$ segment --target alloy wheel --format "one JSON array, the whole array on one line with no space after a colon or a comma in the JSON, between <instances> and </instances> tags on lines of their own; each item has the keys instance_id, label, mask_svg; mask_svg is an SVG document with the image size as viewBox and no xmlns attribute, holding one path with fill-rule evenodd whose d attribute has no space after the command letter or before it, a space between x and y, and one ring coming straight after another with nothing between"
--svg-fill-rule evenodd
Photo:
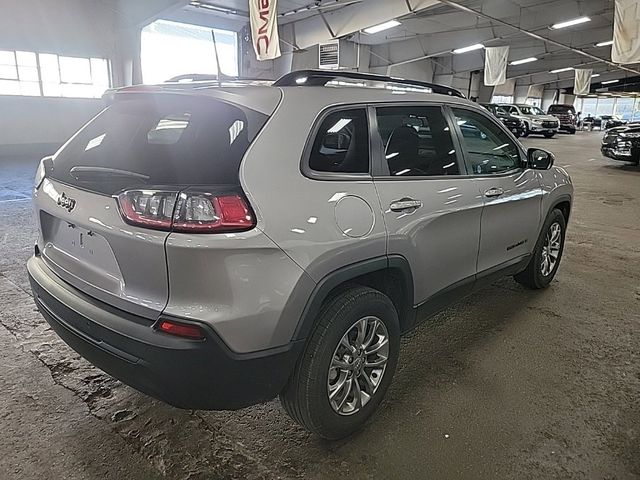
<instances>
[{"instance_id":1,"label":"alloy wheel","mask_svg":"<svg viewBox=\"0 0 640 480\"><path fill-rule=\"evenodd\" d=\"M562 228L558 222L554 222L549 228L542 250L541 269L541 274L546 277L552 273L558 261L560 253L562 238Z\"/></svg>"},{"instance_id":2,"label":"alloy wheel","mask_svg":"<svg viewBox=\"0 0 640 480\"><path fill-rule=\"evenodd\" d=\"M378 317L368 316L360 319L351 326L343 336L334 352L329 369L327 383L329 401L334 411L341 415L351 415L361 410L371 399L380 385L384 374L389 356L389 336L386 326Z\"/></svg>"}]
</instances>

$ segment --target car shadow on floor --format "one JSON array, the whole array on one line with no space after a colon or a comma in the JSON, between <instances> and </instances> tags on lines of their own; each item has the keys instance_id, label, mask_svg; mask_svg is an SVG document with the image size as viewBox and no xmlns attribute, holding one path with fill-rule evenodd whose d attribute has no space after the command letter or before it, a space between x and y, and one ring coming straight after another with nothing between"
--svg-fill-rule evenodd
<instances>
[{"instance_id":1,"label":"car shadow on floor","mask_svg":"<svg viewBox=\"0 0 640 480\"><path fill-rule=\"evenodd\" d=\"M622 163L618 164L607 164L603 166L603 168L616 171L639 173L640 173L640 166L635 165L630 163Z\"/></svg>"}]
</instances>

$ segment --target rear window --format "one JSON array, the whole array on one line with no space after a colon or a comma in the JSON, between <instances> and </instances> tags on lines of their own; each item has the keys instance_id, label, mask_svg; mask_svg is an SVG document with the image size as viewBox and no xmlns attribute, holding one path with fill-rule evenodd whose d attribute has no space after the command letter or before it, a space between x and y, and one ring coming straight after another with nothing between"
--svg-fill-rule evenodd
<instances>
[{"instance_id":1,"label":"rear window","mask_svg":"<svg viewBox=\"0 0 640 480\"><path fill-rule=\"evenodd\" d=\"M268 118L266 115L210 98L178 95L151 95L147 94L117 101L106 109L77 134L57 155L50 177L68 184L99 193L111 195L125 189L148 186L167 186L229 184L239 184L238 172L241 161L248 147Z\"/></svg>"}]
</instances>

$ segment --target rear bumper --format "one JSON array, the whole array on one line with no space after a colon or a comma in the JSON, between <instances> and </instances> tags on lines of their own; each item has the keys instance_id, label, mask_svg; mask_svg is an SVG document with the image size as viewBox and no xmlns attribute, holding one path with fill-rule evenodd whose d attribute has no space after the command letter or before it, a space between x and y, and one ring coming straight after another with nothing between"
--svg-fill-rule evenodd
<instances>
[{"instance_id":1,"label":"rear bumper","mask_svg":"<svg viewBox=\"0 0 640 480\"><path fill-rule=\"evenodd\" d=\"M191 340L173 336L157 331L149 320L114 308L86 295L65 283L49 270L39 256L34 256L28 262L27 266L36 305L53 330L71 347L95 366L132 387L153 397L180 408L214 410L237 409L272 399L280 392L286 383L303 346L303 342L294 342L279 348L247 354L238 354L230 351L210 327L202 323L197 323L206 333L205 340Z\"/></svg>"}]
</instances>

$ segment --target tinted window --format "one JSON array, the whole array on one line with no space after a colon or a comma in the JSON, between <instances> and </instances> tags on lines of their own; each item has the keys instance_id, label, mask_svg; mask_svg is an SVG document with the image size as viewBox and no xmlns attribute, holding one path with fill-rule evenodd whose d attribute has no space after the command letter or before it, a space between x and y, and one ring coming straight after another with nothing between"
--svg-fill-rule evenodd
<instances>
[{"instance_id":1,"label":"tinted window","mask_svg":"<svg viewBox=\"0 0 640 480\"><path fill-rule=\"evenodd\" d=\"M496 124L488 118L476 112L454 108L454 113L463 138L464 145L470 165L471 170L476 174L493 174L506 172L521 167L519 150L515 142Z\"/></svg>"},{"instance_id":2,"label":"tinted window","mask_svg":"<svg viewBox=\"0 0 640 480\"><path fill-rule=\"evenodd\" d=\"M573 107L565 105L553 105L549 107L549 113L566 113L575 114Z\"/></svg>"},{"instance_id":3,"label":"tinted window","mask_svg":"<svg viewBox=\"0 0 640 480\"><path fill-rule=\"evenodd\" d=\"M328 115L323 121L316 135L309 159L309 166L312 170L320 172L355 173L369 173L369 150L368 127L365 109L354 109L335 112Z\"/></svg>"},{"instance_id":4,"label":"tinted window","mask_svg":"<svg viewBox=\"0 0 640 480\"><path fill-rule=\"evenodd\" d=\"M78 187L110 195L124 189L152 185L238 184L239 165L250 143L267 119L265 115L208 98L171 95L141 95L136 98L117 101L88 124L56 157L51 177Z\"/></svg>"},{"instance_id":5,"label":"tinted window","mask_svg":"<svg viewBox=\"0 0 640 480\"><path fill-rule=\"evenodd\" d=\"M519 106L520 111L525 115L543 115L545 114L542 110L535 106Z\"/></svg>"},{"instance_id":6,"label":"tinted window","mask_svg":"<svg viewBox=\"0 0 640 480\"><path fill-rule=\"evenodd\" d=\"M450 129L443 115L440 107L384 107L377 109L377 120L379 132L384 146L384 151L390 174L396 176L420 176L455 175L460 173L455 149L453 145Z\"/></svg>"}]
</instances>

